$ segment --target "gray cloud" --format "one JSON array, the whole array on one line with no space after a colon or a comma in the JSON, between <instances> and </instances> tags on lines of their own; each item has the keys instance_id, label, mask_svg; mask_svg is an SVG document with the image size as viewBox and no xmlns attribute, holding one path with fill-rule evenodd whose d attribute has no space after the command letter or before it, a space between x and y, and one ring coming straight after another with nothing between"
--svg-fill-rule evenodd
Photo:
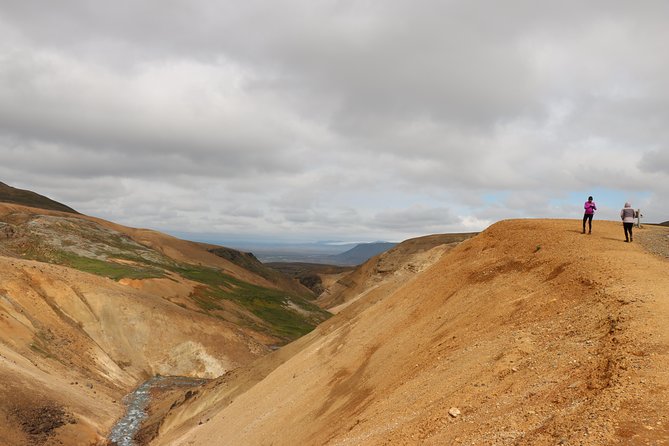
<instances>
[{"instance_id":1,"label":"gray cloud","mask_svg":"<svg viewBox=\"0 0 669 446\"><path fill-rule=\"evenodd\" d=\"M655 150L645 153L640 162L640 167L644 172L653 173L662 173L669 176L669 152L666 148L662 150Z\"/></svg>"},{"instance_id":2,"label":"gray cloud","mask_svg":"<svg viewBox=\"0 0 669 446\"><path fill-rule=\"evenodd\" d=\"M0 180L49 195L80 210L128 224L175 231L289 237L400 238L429 232L478 229L504 217L568 216L572 200L574 217L580 213L580 196L600 190L613 211L630 196L647 207L646 217L660 221L669 220L669 206L665 202L669 161L664 150L669 142L669 66L659 57L669 33L663 19L669 11L668 3L612 1L541 3L523 0L495 4L479 1L330 1L242 2L142 0L92 4L81 0L64 0L55 8L44 2L0 2Z\"/></svg>"},{"instance_id":3,"label":"gray cloud","mask_svg":"<svg viewBox=\"0 0 669 446\"><path fill-rule=\"evenodd\" d=\"M376 227L387 229L399 232L406 232L410 233L415 231L415 221L421 222L421 230L427 229L428 232L437 231L446 226L451 226L461 221L447 208L429 208L421 206L413 206L405 209L383 211L375 215L371 223Z\"/></svg>"}]
</instances>

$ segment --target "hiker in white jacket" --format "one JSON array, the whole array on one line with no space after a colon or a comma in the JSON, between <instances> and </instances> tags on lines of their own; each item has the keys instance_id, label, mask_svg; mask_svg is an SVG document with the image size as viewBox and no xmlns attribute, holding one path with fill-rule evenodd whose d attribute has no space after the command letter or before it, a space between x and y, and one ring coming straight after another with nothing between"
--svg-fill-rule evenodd
<instances>
[{"instance_id":1,"label":"hiker in white jacket","mask_svg":"<svg viewBox=\"0 0 669 446\"><path fill-rule=\"evenodd\" d=\"M630 203L626 202L623 209L621 210L620 215L623 222L624 229L625 235L625 242L632 242L633 240L632 233L634 221L636 214L635 210L632 208Z\"/></svg>"}]
</instances>

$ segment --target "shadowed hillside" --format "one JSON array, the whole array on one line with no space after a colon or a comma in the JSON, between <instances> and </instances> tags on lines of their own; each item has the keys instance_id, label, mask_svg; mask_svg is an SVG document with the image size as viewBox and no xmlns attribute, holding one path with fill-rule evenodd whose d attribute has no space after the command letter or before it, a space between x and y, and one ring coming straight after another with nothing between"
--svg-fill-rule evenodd
<instances>
[{"instance_id":1,"label":"shadowed hillside","mask_svg":"<svg viewBox=\"0 0 669 446\"><path fill-rule=\"evenodd\" d=\"M209 248L209 251L218 256L228 260L233 263L279 286L283 289L291 290L300 295L310 298L312 297L312 291L304 284L299 280L290 280L291 275L282 274L281 269L273 268L260 262L252 253L242 252L232 249L224 247Z\"/></svg>"},{"instance_id":2,"label":"shadowed hillside","mask_svg":"<svg viewBox=\"0 0 669 446\"><path fill-rule=\"evenodd\" d=\"M581 235L579 220L527 220L499 222L484 232L444 252L434 263L385 295L375 295L373 303L362 305L369 293L306 336L247 367L217 380L193 399L176 401L152 445L360 445L408 444L413 445L557 445L666 444L669 439L669 315L667 259L647 252L637 241L663 243L661 248L669 252L668 229L648 226L636 232L634 244L624 243L619 223L599 221L593 235Z\"/></svg>"},{"instance_id":3,"label":"shadowed hillside","mask_svg":"<svg viewBox=\"0 0 669 446\"><path fill-rule=\"evenodd\" d=\"M359 244L353 248L340 254L330 256L330 263L337 265L358 265L363 263L372 257L384 252L396 246L396 243L382 242L375 242L373 243L369 243Z\"/></svg>"},{"instance_id":4,"label":"shadowed hillside","mask_svg":"<svg viewBox=\"0 0 669 446\"><path fill-rule=\"evenodd\" d=\"M71 213L78 213L74 209L31 191L19 189L9 186L7 184L0 182L0 202L19 204L36 208L66 212Z\"/></svg>"},{"instance_id":5,"label":"shadowed hillside","mask_svg":"<svg viewBox=\"0 0 669 446\"><path fill-rule=\"evenodd\" d=\"M292 277L297 280L305 287L311 290L316 298L330 286L329 280L334 276L338 276L352 271L355 267L345 266L340 266L314 263L296 262L272 262L264 264L268 267L280 272L285 276Z\"/></svg>"}]
</instances>

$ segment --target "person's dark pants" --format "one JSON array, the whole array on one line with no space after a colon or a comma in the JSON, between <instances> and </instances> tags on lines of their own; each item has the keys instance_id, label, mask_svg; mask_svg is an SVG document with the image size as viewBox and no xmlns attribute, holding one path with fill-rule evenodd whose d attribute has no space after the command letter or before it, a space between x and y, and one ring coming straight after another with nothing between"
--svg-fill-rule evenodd
<instances>
[{"instance_id":1,"label":"person's dark pants","mask_svg":"<svg viewBox=\"0 0 669 446\"><path fill-rule=\"evenodd\" d=\"M626 241L632 241L633 239L632 233L633 229L633 224L635 223L629 222L631 223L624 222L623 224L624 228Z\"/></svg>"},{"instance_id":2,"label":"person's dark pants","mask_svg":"<svg viewBox=\"0 0 669 446\"><path fill-rule=\"evenodd\" d=\"M583 233L585 233L586 221L588 222L589 228L589 232L591 232L592 227L592 223L593 215L595 214L589 214L585 213L583 219Z\"/></svg>"}]
</instances>

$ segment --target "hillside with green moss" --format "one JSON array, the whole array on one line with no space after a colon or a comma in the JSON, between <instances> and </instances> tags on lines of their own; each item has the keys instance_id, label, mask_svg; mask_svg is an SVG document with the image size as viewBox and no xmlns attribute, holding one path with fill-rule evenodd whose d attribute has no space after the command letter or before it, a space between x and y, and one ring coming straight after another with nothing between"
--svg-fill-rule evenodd
<instances>
[{"instance_id":1,"label":"hillside with green moss","mask_svg":"<svg viewBox=\"0 0 669 446\"><path fill-rule=\"evenodd\" d=\"M291 341L307 333L329 317L329 313L316 306L293 286L264 286L242 280L214 265L188 263L170 257L159 250L139 243L128 235L92 220L69 215L32 212L11 211L0 214L0 255L60 265L115 280L134 280L163 279L179 283L188 283L193 290L173 303L217 319L237 324L242 328L266 336L270 345L280 345ZM249 255L220 247L215 254L246 260L237 264L251 266L249 273L267 276L260 262L254 263ZM275 283L293 284L290 278L281 277L276 271L270 270Z\"/></svg>"}]
</instances>

